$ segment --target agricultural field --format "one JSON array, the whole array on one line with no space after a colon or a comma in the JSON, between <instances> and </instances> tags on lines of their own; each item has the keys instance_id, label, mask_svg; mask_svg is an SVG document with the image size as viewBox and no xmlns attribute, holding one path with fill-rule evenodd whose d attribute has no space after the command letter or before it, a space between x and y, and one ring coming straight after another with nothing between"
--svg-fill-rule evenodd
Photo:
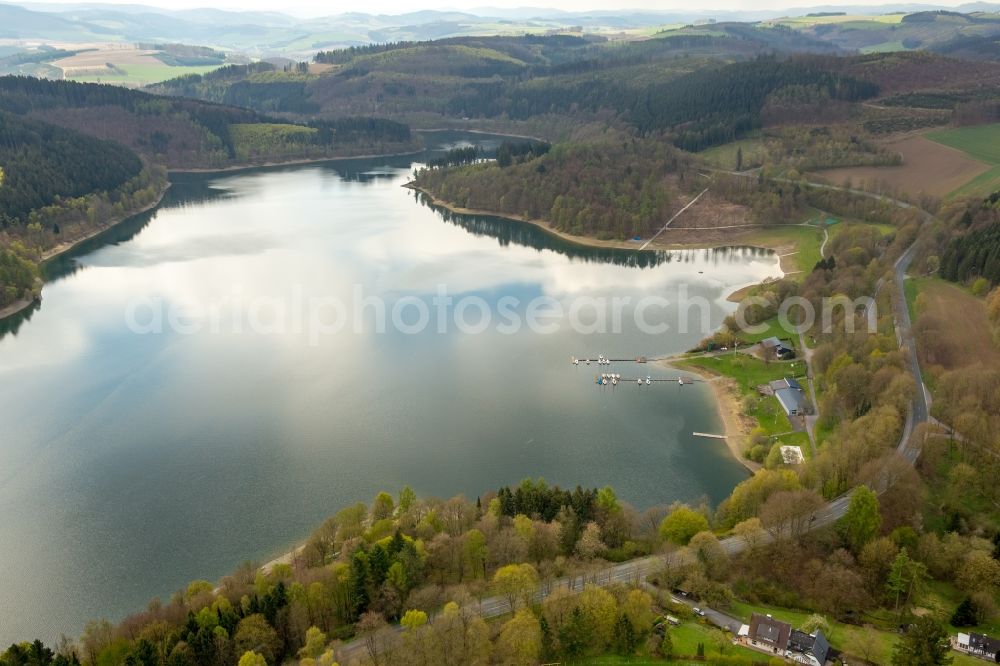
<instances>
[{"instance_id":1,"label":"agricultural field","mask_svg":"<svg viewBox=\"0 0 1000 666\"><path fill-rule=\"evenodd\" d=\"M859 50L862 54L883 53L909 50L903 45L902 41L896 41L882 42L878 44L863 47Z\"/></svg>"},{"instance_id":2,"label":"agricultural field","mask_svg":"<svg viewBox=\"0 0 1000 666\"><path fill-rule=\"evenodd\" d=\"M922 135L911 135L885 143L886 147L898 152L904 161L901 166L839 168L815 172L809 175L835 185L843 185L849 183L856 185L867 182L879 182L889 187L913 194L925 193L942 198L965 187L992 171L990 166L957 146L937 138L941 135L966 130L946 130ZM995 164L1000 165L1000 157Z\"/></svg>"},{"instance_id":3,"label":"agricultural field","mask_svg":"<svg viewBox=\"0 0 1000 666\"><path fill-rule=\"evenodd\" d=\"M953 192L953 196L985 196L1000 188L1000 124L992 124L978 126L950 129L931 132L926 135L928 139L959 151L972 158L992 167L988 167Z\"/></svg>"},{"instance_id":4,"label":"agricultural field","mask_svg":"<svg viewBox=\"0 0 1000 666\"><path fill-rule=\"evenodd\" d=\"M801 28L819 25L831 25L836 24L841 25L850 24L851 29L872 29L881 28L885 26L900 23L905 14L901 13L874 15L849 15L845 14L835 15L818 15L776 19L768 22L795 28Z\"/></svg>"},{"instance_id":5,"label":"agricultural field","mask_svg":"<svg viewBox=\"0 0 1000 666\"><path fill-rule=\"evenodd\" d=\"M189 74L203 74L217 69L218 65L186 66L175 66L167 64L156 57L157 51L137 48L133 45L123 44L96 44L72 45L77 49L85 49L71 56L53 61L51 65L61 70L64 78L81 82L108 83L136 87L158 82Z\"/></svg>"}]
</instances>

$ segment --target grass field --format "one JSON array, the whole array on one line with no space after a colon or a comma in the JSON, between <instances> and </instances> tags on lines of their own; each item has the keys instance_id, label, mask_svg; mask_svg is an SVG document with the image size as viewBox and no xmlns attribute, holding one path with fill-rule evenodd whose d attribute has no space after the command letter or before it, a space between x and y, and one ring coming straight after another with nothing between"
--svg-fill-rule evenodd
<instances>
[{"instance_id":1,"label":"grass field","mask_svg":"<svg viewBox=\"0 0 1000 666\"><path fill-rule=\"evenodd\" d=\"M926 134L927 139L958 150L973 158L994 167L981 173L953 191L952 196L960 197L967 196L985 196L1000 188L1000 124L992 124L978 126L958 128L936 131Z\"/></svg>"},{"instance_id":2,"label":"grass field","mask_svg":"<svg viewBox=\"0 0 1000 666\"><path fill-rule=\"evenodd\" d=\"M820 249L823 239L823 231L812 227L789 225L790 226L771 227L755 230L739 238L741 243L773 248L779 254L790 256L782 257L782 271L803 279L821 258Z\"/></svg>"},{"instance_id":3,"label":"grass field","mask_svg":"<svg viewBox=\"0 0 1000 666\"><path fill-rule=\"evenodd\" d=\"M694 622L687 622L669 629L674 648L674 655L695 656L699 642L704 645L706 658L710 662L713 656L724 654L728 657L744 657L750 660L761 660L761 654L743 647L729 644L725 645L723 654L718 650L718 641L723 632L708 625ZM602 655L578 660L571 663L589 666L614 666L626 664L637 665L660 664L668 663L683 665L698 663L705 663L705 661L691 661L675 658L669 661L645 656L625 657L617 655Z\"/></svg>"},{"instance_id":4,"label":"grass field","mask_svg":"<svg viewBox=\"0 0 1000 666\"><path fill-rule=\"evenodd\" d=\"M721 169L737 169L737 152L742 149L743 157L741 167L745 169L756 167L761 165L766 155L763 141L755 138L746 138L706 149L697 155L702 158L709 164Z\"/></svg>"},{"instance_id":5,"label":"grass field","mask_svg":"<svg viewBox=\"0 0 1000 666\"><path fill-rule=\"evenodd\" d=\"M928 133L927 138L937 142L960 150L981 161L995 165L1000 165L1000 123L996 124L941 130Z\"/></svg>"},{"instance_id":6,"label":"grass field","mask_svg":"<svg viewBox=\"0 0 1000 666\"><path fill-rule=\"evenodd\" d=\"M777 337L780 339L786 339L794 349L798 347L797 335L794 331L786 330L782 325L777 316L776 316L758 324L767 328L757 333L741 333L742 340L747 343L755 343L769 337Z\"/></svg>"},{"instance_id":7,"label":"grass field","mask_svg":"<svg viewBox=\"0 0 1000 666\"><path fill-rule=\"evenodd\" d=\"M892 41L890 42L885 42L874 45L863 47L859 50L863 54L880 53L884 53L908 50L902 43L901 41Z\"/></svg>"}]
</instances>

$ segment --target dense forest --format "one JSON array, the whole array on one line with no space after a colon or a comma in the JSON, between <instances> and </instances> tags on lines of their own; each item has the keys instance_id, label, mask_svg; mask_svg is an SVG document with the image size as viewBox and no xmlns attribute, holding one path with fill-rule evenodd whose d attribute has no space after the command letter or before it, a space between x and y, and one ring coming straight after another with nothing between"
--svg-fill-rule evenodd
<instances>
[{"instance_id":1,"label":"dense forest","mask_svg":"<svg viewBox=\"0 0 1000 666\"><path fill-rule=\"evenodd\" d=\"M1000 285L1000 206L998 193L984 200L979 207L966 209L958 219L956 225L957 235L950 240L940 253L940 270L942 277L953 281L966 283L976 278L984 278L992 285Z\"/></svg>"},{"instance_id":2,"label":"dense forest","mask_svg":"<svg viewBox=\"0 0 1000 666\"><path fill-rule=\"evenodd\" d=\"M24 221L32 210L51 204L62 198L75 198L92 192L115 190L142 170L141 160L130 150L119 144L97 139L55 126L0 112L0 162L4 175L0 192L0 223L5 228Z\"/></svg>"},{"instance_id":3,"label":"dense forest","mask_svg":"<svg viewBox=\"0 0 1000 666\"><path fill-rule=\"evenodd\" d=\"M827 71L825 60L808 58L783 59L761 57L716 68L707 67L688 74L649 85L637 86L625 79L605 78L598 82L579 79L562 85L556 81L546 81L544 85L481 85L448 103L451 111L465 115L493 117L503 114L520 119L543 113L611 110L643 132L673 129L671 136L675 144L691 152L733 140L760 126L765 103L770 95L792 87L809 86L826 97L817 97L810 106L821 109L825 100L857 101L875 96L879 89L873 84Z\"/></svg>"}]
</instances>

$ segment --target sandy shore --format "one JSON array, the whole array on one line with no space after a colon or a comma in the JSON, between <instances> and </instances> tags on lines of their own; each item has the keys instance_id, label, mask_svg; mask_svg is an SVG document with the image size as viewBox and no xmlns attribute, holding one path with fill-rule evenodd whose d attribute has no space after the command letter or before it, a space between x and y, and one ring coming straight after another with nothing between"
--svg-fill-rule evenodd
<instances>
[{"instance_id":1,"label":"sandy shore","mask_svg":"<svg viewBox=\"0 0 1000 666\"><path fill-rule=\"evenodd\" d=\"M725 428L726 444L734 458L752 473L762 468L760 464L747 459L743 454L746 448L749 434L752 429L750 422L743 416L740 395L735 383L732 379L712 373L702 368L683 365L682 370L702 376L713 393L716 405ZM663 367L675 368L678 366L667 362L660 362Z\"/></svg>"},{"instance_id":2,"label":"sandy shore","mask_svg":"<svg viewBox=\"0 0 1000 666\"><path fill-rule=\"evenodd\" d=\"M292 565L305 548L307 544L302 544L289 551L259 567L261 571L266 574L269 573L274 566L283 564Z\"/></svg>"}]
</instances>

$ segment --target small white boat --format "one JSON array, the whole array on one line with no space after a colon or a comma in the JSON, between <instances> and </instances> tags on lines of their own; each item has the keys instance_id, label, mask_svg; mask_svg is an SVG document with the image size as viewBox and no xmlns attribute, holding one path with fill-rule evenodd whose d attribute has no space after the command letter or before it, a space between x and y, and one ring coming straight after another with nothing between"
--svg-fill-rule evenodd
<instances>
[{"instance_id":1,"label":"small white boat","mask_svg":"<svg viewBox=\"0 0 1000 666\"><path fill-rule=\"evenodd\" d=\"M646 385L650 385L651 383L651 376L647 376L645 381Z\"/></svg>"},{"instance_id":2,"label":"small white boat","mask_svg":"<svg viewBox=\"0 0 1000 666\"><path fill-rule=\"evenodd\" d=\"M637 385L641 387L643 384L642 380L641 379L637 379Z\"/></svg>"}]
</instances>

